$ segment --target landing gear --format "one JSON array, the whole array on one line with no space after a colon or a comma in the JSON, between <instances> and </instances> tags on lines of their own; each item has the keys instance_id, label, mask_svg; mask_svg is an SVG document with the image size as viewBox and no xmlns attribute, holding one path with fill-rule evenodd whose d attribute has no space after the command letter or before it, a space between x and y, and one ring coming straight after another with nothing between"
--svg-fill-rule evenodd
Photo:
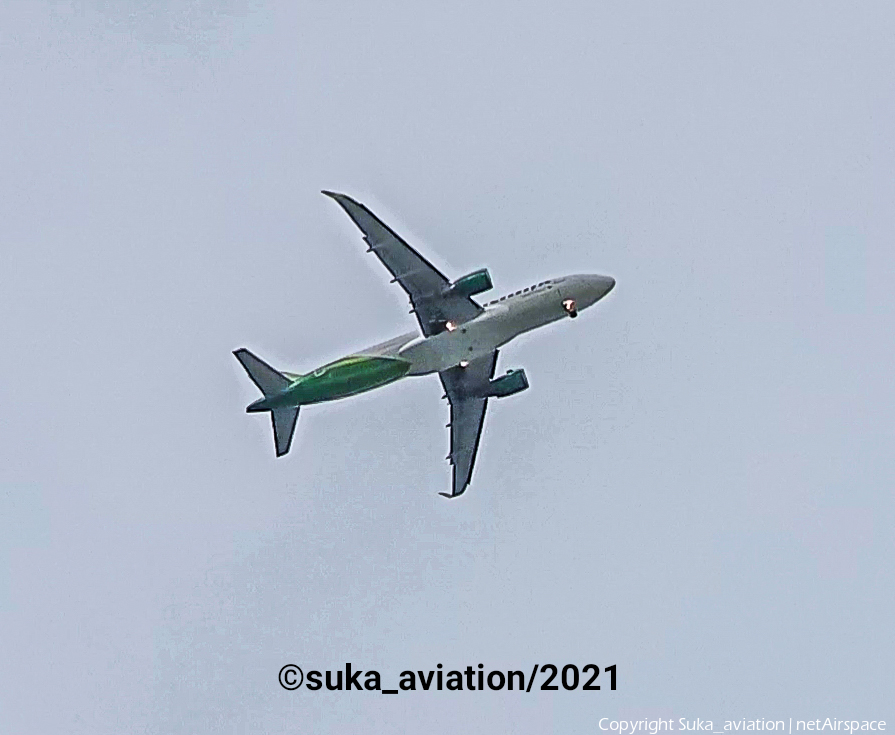
<instances>
[{"instance_id":1,"label":"landing gear","mask_svg":"<svg viewBox=\"0 0 895 735\"><path fill-rule=\"evenodd\" d=\"M572 299L565 299L562 303L564 309L572 319L578 316L578 312L577 310L575 301Z\"/></svg>"}]
</instances>

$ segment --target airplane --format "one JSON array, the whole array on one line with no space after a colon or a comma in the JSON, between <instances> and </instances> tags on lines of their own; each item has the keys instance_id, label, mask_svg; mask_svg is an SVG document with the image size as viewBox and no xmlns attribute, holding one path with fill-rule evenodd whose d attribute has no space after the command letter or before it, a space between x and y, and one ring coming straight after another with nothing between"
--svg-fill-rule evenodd
<instances>
[{"instance_id":1,"label":"airplane","mask_svg":"<svg viewBox=\"0 0 895 735\"><path fill-rule=\"evenodd\" d=\"M300 407L356 395L407 377L438 373L450 406L450 462L452 466L452 493L438 493L446 498L458 498L470 484L489 398L509 397L530 387L524 369L512 369L495 378L499 348L521 334L565 318L572 318L607 295L615 285L614 278L603 275L574 275L549 279L480 305L473 297L493 288L489 271L483 268L451 281L365 206L346 195L325 190L321 193L336 201L361 231L368 251L375 254L407 294L421 332L412 331L302 374L278 371L243 347L233 353L264 396L247 406L247 413L270 412L277 458L289 452Z\"/></svg>"}]
</instances>

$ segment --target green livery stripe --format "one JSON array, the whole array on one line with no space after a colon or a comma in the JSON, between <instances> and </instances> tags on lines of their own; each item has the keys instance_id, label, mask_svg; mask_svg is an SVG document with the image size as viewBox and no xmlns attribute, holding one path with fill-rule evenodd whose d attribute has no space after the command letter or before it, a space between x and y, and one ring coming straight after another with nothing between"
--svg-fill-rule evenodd
<instances>
[{"instance_id":1,"label":"green livery stripe","mask_svg":"<svg viewBox=\"0 0 895 735\"><path fill-rule=\"evenodd\" d=\"M410 362L400 358L377 356L352 355L323 366L306 375L287 374L294 382L271 402L279 405L300 405L323 402L358 394L386 384L405 376L411 367Z\"/></svg>"}]
</instances>

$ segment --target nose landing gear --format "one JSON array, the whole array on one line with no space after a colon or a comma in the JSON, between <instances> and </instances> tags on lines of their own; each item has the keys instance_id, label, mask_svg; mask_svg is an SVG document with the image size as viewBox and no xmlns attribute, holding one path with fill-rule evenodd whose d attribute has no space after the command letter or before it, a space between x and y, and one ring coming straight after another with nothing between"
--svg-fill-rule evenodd
<instances>
[{"instance_id":1,"label":"nose landing gear","mask_svg":"<svg viewBox=\"0 0 895 735\"><path fill-rule=\"evenodd\" d=\"M572 319L578 316L578 312L577 310L575 301L572 299L565 299L562 303L564 309Z\"/></svg>"}]
</instances>

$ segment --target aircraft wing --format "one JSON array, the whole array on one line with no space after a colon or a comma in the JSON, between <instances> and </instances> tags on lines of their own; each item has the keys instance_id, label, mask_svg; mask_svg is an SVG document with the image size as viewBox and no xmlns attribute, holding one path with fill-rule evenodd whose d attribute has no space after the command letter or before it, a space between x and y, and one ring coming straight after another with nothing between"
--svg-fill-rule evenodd
<instances>
[{"instance_id":1,"label":"aircraft wing","mask_svg":"<svg viewBox=\"0 0 895 735\"><path fill-rule=\"evenodd\" d=\"M482 308L469 297L448 291L451 282L429 262L372 213L369 209L346 195L327 191L321 192L334 199L346 212L362 232L369 248L393 275L393 282L398 282L407 293L424 335L429 336L443 331L445 322L450 321L457 323L468 321L481 313Z\"/></svg>"},{"instance_id":2,"label":"aircraft wing","mask_svg":"<svg viewBox=\"0 0 895 735\"><path fill-rule=\"evenodd\" d=\"M440 493L446 497L457 497L465 491L469 483L481 436L488 399L483 396L495 371L498 354L496 349L491 355L470 361L466 367L453 367L438 373L451 407L451 449L448 457L453 467L452 494Z\"/></svg>"}]
</instances>

